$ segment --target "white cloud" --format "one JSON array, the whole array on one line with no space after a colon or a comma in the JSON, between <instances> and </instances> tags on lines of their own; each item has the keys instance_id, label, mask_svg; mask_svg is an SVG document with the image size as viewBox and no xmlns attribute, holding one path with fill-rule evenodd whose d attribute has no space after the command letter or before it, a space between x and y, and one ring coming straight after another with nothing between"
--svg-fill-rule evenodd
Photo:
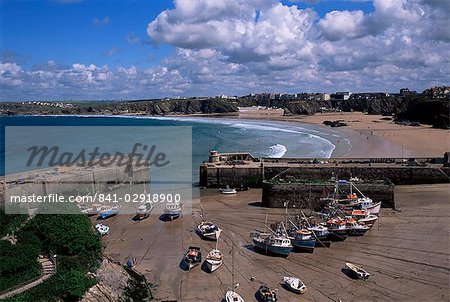
<instances>
[{"instance_id":1,"label":"white cloud","mask_svg":"<svg viewBox=\"0 0 450 302\"><path fill-rule=\"evenodd\" d=\"M106 25L110 23L110 18L107 16L106 16L102 18L94 18L93 21L94 25L98 26L102 26Z\"/></svg>"},{"instance_id":2,"label":"white cloud","mask_svg":"<svg viewBox=\"0 0 450 302\"><path fill-rule=\"evenodd\" d=\"M147 25L147 33L154 44L167 43L177 48L174 54L164 59L159 66L144 69L137 66L110 68L106 66L75 64L71 66L61 66L54 62L38 66L27 72L20 66L11 62L0 65L0 85L8 88L2 99L12 96L34 97L37 93L35 87L42 87L38 94L43 98L55 96L80 99L111 98L138 98L180 95L194 95L243 94L251 92L272 91L286 92L351 90L356 91L396 91L402 87L410 87L417 90L422 90L432 85L449 83L449 53L450 33L448 29L450 8L440 1L426 0L373 0L375 11L368 13L359 10L330 12L321 19L313 9L301 9L294 5L285 5L273 0L226 0L222 1L204 0L176 0L174 8L162 12ZM136 36L127 36L128 43L134 43Z\"/></svg>"}]
</instances>

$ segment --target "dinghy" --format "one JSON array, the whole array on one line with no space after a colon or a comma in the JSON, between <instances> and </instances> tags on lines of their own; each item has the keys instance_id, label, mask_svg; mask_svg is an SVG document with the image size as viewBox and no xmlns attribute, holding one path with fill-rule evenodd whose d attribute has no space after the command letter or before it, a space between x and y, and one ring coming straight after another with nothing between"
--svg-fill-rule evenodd
<instances>
[{"instance_id":1,"label":"dinghy","mask_svg":"<svg viewBox=\"0 0 450 302\"><path fill-rule=\"evenodd\" d=\"M233 291L228 291L226 294L226 302L244 302L244 299L237 293Z\"/></svg>"},{"instance_id":2,"label":"dinghy","mask_svg":"<svg viewBox=\"0 0 450 302\"><path fill-rule=\"evenodd\" d=\"M215 249L211 251L210 251L207 256L206 258L206 262L208 269L211 273L218 269L222 264L223 262L223 255L220 250L216 249Z\"/></svg>"},{"instance_id":3,"label":"dinghy","mask_svg":"<svg viewBox=\"0 0 450 302\"><path fill-rule=\"evenodd\" d=\"M200 247L190 246L188 249L188 250L184 257L184 261L188 267L189 271L191 269L200 263L202 258L201 249Z\"/></svg>"},{"instance_id":4,"label":"dinghy","mask_svg":"<svg viewBox=\"0 0 450 302\"><path fill-rule=\"evenodd\" d=\"M222 231L220 228L211 222L203 222L197 226L197 231L200 236L205 239L214 240L218 240L219 237Z\"/></svg>"},{"instance_id":5,"label":"dinghy","mask_svg":"<svg viewBox=\"0 0 450 302\"><path fill-rule=\"evenodd\" d=\"M96 224L95 227L96 229L102 236L107 235L110 229L110 227L102 224L103 223L98 223L100 224Z\"/></svg>"},{"instance_id":6,"label":"dinghy","mask_svg":"<svg viewBox=\"0 0 450 302\"><path fill-rule=\"evenodd\" d=\"M307 290L306 286L299 278L293 277L284 277L283 279L284 283L288 289L296 293L301 294L305 293L306 289Z\"/></svg>"},{"instance_id":7,"label":"dinghy","mask_svg":"<svg viewBox=\"0 0 450 302\"><path fill-rule=\"evenodd\" d=\"M220 192L223 194L236 194L237 192L238 191L234 188L230 188L227 184L226 188L222 189L221 187Z\"/></svg>"},{"instance_id":8,"label":"dinghy","mask_svg":"<svg viewBox=\"0 0 450 302\"><path fill-rule=\"evenodd\" d=\"M276 291L269 288L265 285L261 285L257 293L258 300L264 302L274 302L278 301Z\"/></svg>"},{"instance_id":9,"label":"dinghy","mask_svg":"<svg viewBox=\"0 0 450 302\"><path fill-rule=\"evenodd\" d=\"M363 279L361 280L367 281L370 275L370 273L369 273L360 267L357 266L351 263L346 263L346 267L351 273L354 276L358 279Z\"/></svg>"}]
</instances>

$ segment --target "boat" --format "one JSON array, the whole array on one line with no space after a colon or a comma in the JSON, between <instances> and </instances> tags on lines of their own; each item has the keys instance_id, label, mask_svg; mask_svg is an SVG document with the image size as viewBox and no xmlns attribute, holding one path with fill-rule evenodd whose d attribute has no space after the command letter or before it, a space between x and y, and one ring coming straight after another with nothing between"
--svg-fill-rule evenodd
<instances>
[{"instance_id":1,"label":"boat","mask_svg":"<svg viewBox=\"0 0 450 302\"><path fill-rule=\"evenodd\" d=\"M99 212L104 209L104 206L97 204L92 204L91 206L79 205L77 206L79 207L81 212L89 216L95 216L99 215Z\"/></svg>"},{"instance_id":2,"label":"boat","mask_svg":"<svg viewBox=\"0 0 450 302\"><path fill-rule=\"evenodd\" d=\"M233 291L227 291L226 296L225 294L226 300L226 302L244 302L244 299L237 293Z\"/></svg>"},{"instance_id":3,"label":"boat","mask_svg":"<svg viewBox=\"0 0 450 302\"><path fill-rule=\"evenodd\" d=\"M139 220L145 219L145 218L149 217L149 215L153 208L153 206L151 202L147 202L141 205L137 208L136 217Z\"/></svg>"},{"instance_id":4,"label":"boat","mask_svg":"<svg viewBox=\"0 0 450 302\"><path fill-rule=\"evenodd\" d=\"M310 231L306 229L295 229L290 233L290 237L294 250L304 251L312 253L314 249L316 243L316 239L314 236L313 232Z\"/></svg>"},{"instance_id":5,"label":"boat","mask_svg":"<svg viewBox=\"0 0 450 302\"><path fill-rule=\"evenodd\" d=\"M276 291L269 288L265 285L261 285L257 292L257 297L259 301L266 302L273 302L278 301L277 295Z\"/></svg>"},{"instance_id":6,"label":"boat","mask_svg":"<svg viewBox=\"0 0 450 302\"><path fill-rule=\"evenodd\" d=\"M378 220L378 216L371 214L370 213L367 209L363 210L353 210L351 214L352 219L353 218L360 224L368 226L370 228L372 227L374 223Z\"/></svg>"},{"instance_id":7,"label":"boat","mask_svg":"<svg viewBox=\"0 0 450 302\"><path fill-rule=\"evenodd\" d=\"M361 280L367 281L370 275L367 271L362 268L351 263L346 263L346 267L350 272L352 275L358 279L363 279Z\"/></svg>"},{"instance_id":8,"label":"boat","mask_svg":"<svg viewBox=\"0 0 450 302\"><path fill-rule=\"evenodd\" d=\"M291 241L288 235L283 223L279 223L276 231L272 231L269 227L269 230L273 233L269 234L257 231L251 232L252 240L256 249L268 255L270 254L280 256L287 257L292 250L293 246Z\"/></svg>"},{"instance_id":9,"label":"boat","mask_svg":"<svg viewBox=\"0 0 450 302\"><path fill-rule=\"evenodd\" d=\"M173 220L179 218L181 215L182 211L182 207L181 203L177 202L167 202L165 206L164 213L169 220Z\"/></svg>"},{"instance_id":10,"label":"boat","mask_svg":"<svg viewBox=\"0 0 450 302\"><path fill-rule=\"evenodd\" d=\"M369 211L370 214L378 215L380 213L381 207L381 202L375 203L373 203L372 199L368 198L363 198L363 199L360 204L360 208L364 210L364 209Z\"/></svg>"},{"instance_id":11,"label":"boat","mask_svg":"<svg viewBox=\"0 0 450 302\"><path fill-rule=\"evenodd\" d=\"M223 262L223 255L221 251L217 249L213 249L213 250L209 252L206 258L206 262L208 269L211 273L213 272L221 266Z\"/></svg>"},{"instance_id":12,"label":"boat","mask_svg":"<svg viewBox=\"0 0 450 302\"><path fill-rule=\"evenodd\" d=\"M351 229L347 226L346 221L338 218L334 218L327 221L326 225L330 233L329 236L329 240L334 241L342 241L346 239L350 230Z\"/></svg>"},{"instance_id":13,"label":"boat","mask_svg":"<svg viewBox=\"0 0 450 302\"><path fill-rule=\"evenodd\" d=\"M238 191L234 188L230 188L227 184L226 188L222 189L221 187L220 192L223 194L236 194L237 192Z\"/></svg>"},{"instance_id":14,"label":"boat","mask_svg":"<svg viewBox=\"0 0 450 302\"><path fill-rule=\"evenodd\" d=\"M114 216L118 214L119 208L120 207L116 206L114 207L107 207L99 212L99 214L102 219L106 219L110 217Z\"/></svg>"},{"instance_id":15,"label":"boat","mask_svg":"<svg viewBox=\"0 0 450 302\"><path fill-rule=\"evenodd\" d=\"M110 227L102 224L103 223L99 223L95 225L96 230L103 236L108 234L108 233L110 229Z\"/></svg>"},{"instance_id":16,"label":"boat","mask_svg":"<svg viewBox=\"0 0 450 302\"><path fill-rule=\"evenodd\" d=\"M211 222L201 222L197 227L197 232L202 238L212 240L218 240L219 237L222 231L220 228Z\"/></svg>"},{"instance_id":17,"label":"boat","mask_svg":"<svg viewBox=\"0 0 450 302\"><path fill-rule=\"evenodd\" d=\"M283 280L284 283L288 289L296 293L301 294L305 293L307 289L306 285L298 278L294 277L284 277Z\"/></svg>"},{"instance_id":18,"label":"boat","mask_svg":"<svg viewBox=\"0 0 450 302\"><path fill-rule=\"evenodd\" d=\"M351 218L350 218L346 220L347 226L348 227L350 228L349 235L352 236L363 236L370 228L371 227L361 224L359 224L355 219Z\"/></svg>"},{"instance_id":19,"label":"boat","mask_svg":"<svg viewBox=\"0 0 450 302\"><path fill-rule=\"evenodd\" d=\"M329 239L330 232L329 232L327 227L323 225L319 224L317 225L313 225L308 228L308 230L312 231L316 239L315 246L318 247L329 247L331 246L331 242Z\"/></svg>"},{"instance_id":20,"label":"boat","mask_svg":"<svg viewBox=\"0 0 450 302\"><path fill-rule=\"evenodd\" d=\"M188 250L184 257L184 261L188 267L189 270L201 263L202 256L200 247L190 246L189 246Z\"/></svg>"}]
</instances>

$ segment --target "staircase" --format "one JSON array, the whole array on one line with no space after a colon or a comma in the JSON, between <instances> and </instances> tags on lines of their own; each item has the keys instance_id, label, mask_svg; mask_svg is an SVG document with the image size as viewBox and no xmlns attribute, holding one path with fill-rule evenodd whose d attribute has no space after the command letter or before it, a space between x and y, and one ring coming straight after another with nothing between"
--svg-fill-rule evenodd
<instances>
[{"instance_id":1,"label":"staircase","mask_svg":"<svg viewBox=\"0 0 450 302\"><path fill-rule=\"evenodd\" d=\"M9 298L15 295L23 292L43 282L49 278L56 273L56 261L55 256L50 251L50 255L48 258L42 256L38 258L38 262L40 263L41 267L41 276L23 283L19 284L0 293L0 300L3 299Z\"/></svg>"}]
</instances>

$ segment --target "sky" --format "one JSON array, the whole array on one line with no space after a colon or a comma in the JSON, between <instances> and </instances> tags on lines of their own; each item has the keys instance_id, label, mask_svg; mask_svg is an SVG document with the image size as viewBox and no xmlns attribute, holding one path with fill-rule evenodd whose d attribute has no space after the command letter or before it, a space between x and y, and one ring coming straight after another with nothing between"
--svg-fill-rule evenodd
<instances>
[{"instance_id":1,"label":"sky","mask_svg":"<svg viewBox=\"0 0 450 302\"><path fill-rule=\"evenodd\" d=\"M432 86L450 85L450 1L446 0L283 0L138 0L46 0L0 0L0 101L49 100L122 100L185 96L244 95L249 93L270 92L286 93L351 91L355 92L374 91L396 92L404 87L420 91Z\"/></svg>"}]
</instances>

